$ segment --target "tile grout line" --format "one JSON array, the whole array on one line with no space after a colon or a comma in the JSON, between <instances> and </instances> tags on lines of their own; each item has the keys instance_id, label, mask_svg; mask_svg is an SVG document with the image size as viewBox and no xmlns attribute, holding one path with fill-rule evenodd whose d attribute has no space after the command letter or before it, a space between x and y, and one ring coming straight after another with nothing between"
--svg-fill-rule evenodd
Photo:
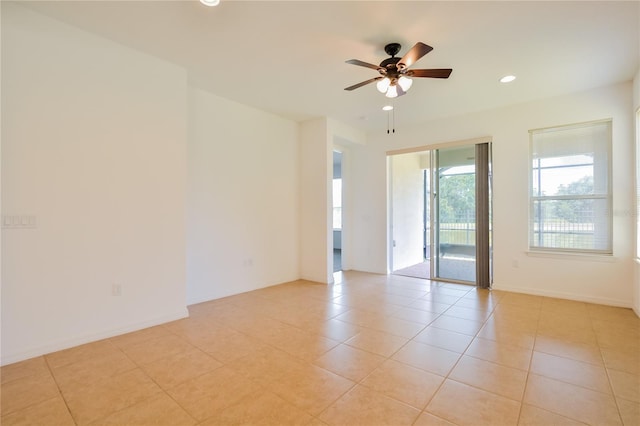
<instances>
[{"instance_id":1,"label":"tile grout line","mask_svg":"<svg viewBox=\"0 0 640 426\"><path fill-rule=\"evenodd\" d=\"M169 392L165 389L152 377L147 373L142 365L132 360L121 348L117 348L132 362L140 369L142 373L154 383L161 391L154 395L137 403L121 409L110 414L103 418L104 419L116 413L120 412L148 401L162 393L176 403L190 418L194 420L194 424L200 423L193 417L189 411L175 400ZM203 351L198 347L185 340L183 337L174 332L163 324L161 326L168 332L186 342L197 349L210 356L210 355ZM209 372L206 372L196 377L201 377ZM173 387L178 387L181 383ZM168 358L167 357L161 358L160 359Z\"/></svg>"},{"instance_id":2,"label":"tile grout line","mask_svg":"<svg viewBox=\"0 0 640 426\"><path fill-rule=\"evenodd\" d=\"M447 377L445 377L431 397L426 403L424 408L418 409L405 402L379 392L363 384L363 382L375 372L383 364L391 360L413 368L418 368L396 360L392 358L394 355L411 342L414 341L415 337L425 330L427 328L438 318L452 306L454 305L452 303L446 310L441 313L437 313L437 317L421 328L417 333L390 355L385 357L385 361L372 370L356 383L348 390L325 408L318 416L319 416L327 410L344 395L350 392L358 386L363 386L383 396L399 403L420 411L412 423L413 425L426 409L426 407L445 381ZM361 326L361 327L395 336L397 336L392 334L370 328L366 326ZM379 355L365 349L356 348L375 355ZM407 305L403 308L407 308L411 305ZM428 372L428 373L437 375L436 373ZM413 303L421 298L417 298ZM389 317L394 315L385 315ZM341 344L346 344L345 342L341 342ZM351 380L351 379L345 377L346 379ZM404 338L404 336L398 336ZM427 371L421 369L418 370ZM431 293L429 292L425 294ZM339 375L343 377L345 376Z\"/></svg>"},{"instance_id":3,"label":"tile grout line","mask_svg":"<svg viewBox=\"0 0 640 426\"><path fill-rule=\"evenodd\" d=\"M447 380L451 380L455 382L462 383L449 377L452 373L470 346L477 337L477 336L480 331L484 326L495 310L495 305L492 310L490 315L482 322L482 326L476 333L471 341L460 355L457 360L451 368L431 397L427 402L422 410L420 416L424 413L440 418L443 418L427 411L428 407L433 400L433 399L443 387ZM445 418L443 419L451 423L454 423L453 419ZM456 304L454 303L440 315L442 315L452 307ZM486 392L488 392L483 389L479 389ZM462 299L461 297L458 301ZM476 387L472 386L477 389Z\"/></svg>"},{"instance_id":4,"label":"tile grout line","mask_svg":"<svg viewBox=\"0 0 640 426\"><path fill-rule=\"evenodd\" d=\"M66 410L73 421L75 425L79 425L77 420L71 411L70 407L69 407L67 399L61 389L52 369L48 359L47 359L46 355L43 355L44 361L50 374L56 385L59 395L62 399L65 405Z\"/></svg>"},{"instance_id":5,"label":"tile grout line","mask_svg":"<svg viewBox=\"0 0 640 426\"><path fill-rule=\"evenodd\" d=\"M614 389L609 370L606 365L606 364L602 350L600 339L596 330L594 326L594 319L589 312L588 314L589 318L589 322L592 330L595 334L599 352L602 359L603 366L607 379L609 386L614 402L618 415L621 424L624 424L624 420L620 409L620 405Z\"/></svg>"},{"instance_id":6,"label":"tile grout line","mask_svg":"<svg viewBox=\"0 0 640 426\"><path fill-rule=\"evenodd\" d=\"M526 373L525 384L522 395L522 398L520 402L520 407L518 415L517 424L519 424L522 415L522 411L525 399L530 376L532 374L531 371L532 364L535 351L535 346L538 335L538 332L542 315L542 305L540 307L536 324L536 328L533 345L531 349L531 355Z\"/></svg>"}]
</instances>

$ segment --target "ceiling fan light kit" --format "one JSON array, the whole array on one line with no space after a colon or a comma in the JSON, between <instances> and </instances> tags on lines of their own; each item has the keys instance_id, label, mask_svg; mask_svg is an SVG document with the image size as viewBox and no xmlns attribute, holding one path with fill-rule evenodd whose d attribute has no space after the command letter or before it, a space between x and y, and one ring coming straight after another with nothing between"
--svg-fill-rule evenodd
<instances>
[{"instance_id":1,"label":"ceiling fan light kit","mask_svg":"<svg viewBox=\"0 0 640 426\"><path fill-rule=\"evenodd\" d=\"M409 89L414 81L408 77L429 78L438 78L445 79L450 76L452 69L419 69L413 70L409 69L414 63L432 50L432 47L418 41L402 58L396 57L402 46L398 43L390 43L385 46L385 52L392 57L383 60L379 66L355 59L348 60L347 63L377 70L381 76L344 88L345 90L350 91L358 88L373 82L377 82L376 87L380 92L385 94L386 97L393 98L404 95Z\"/></svg>"},{"instance_id":2,"label":"ceiling fan light kit","mask_svg":"<svg viewBox=\"0 0 640 426\"><path fill-rule=\"evenodd\" d=\"M388 97L391 98L399 96L401 92L404 94L410 88L413 83L412 80L404 76L401 76L397 79L393 80L388 77L382 78L384 79L378 81L377 86L378 91L384 94Z\"/></svg>"},{"instance_id":3,"label":"ceiling fan light kit","mask_svg":"<svg viewBox=\"0 0 640 426\"><path fill-rule=\"evenodd\" d=\"M400 95L400 93L398 90L398 86L395 84L391 85L390 85L386 91L385 96L389 98L394 98Z\"/></svg>"},{"instance_id":4,"label":"ceiling fan light kit","mask_svg":"<svg viewBox=\"0 0 640 426\"><path fill-rule=\"evenodd\" d=\"M386 77L378 81L378 83L376 84L378 91L382 93L386 93L391 83L391 80L388 78Z\"/></svg>"},{"instance_id":5,"label":"ceiling fan light kit","mask_svg":"<svg viewBox=\"0 0 640 426\"><path fill-rule=\"evenodd\" d=\"M413 83L413 80L409 79L409 78L404 76L400 76L397 83L405 92L409 90Z\"/></svg>"}]
</instances>

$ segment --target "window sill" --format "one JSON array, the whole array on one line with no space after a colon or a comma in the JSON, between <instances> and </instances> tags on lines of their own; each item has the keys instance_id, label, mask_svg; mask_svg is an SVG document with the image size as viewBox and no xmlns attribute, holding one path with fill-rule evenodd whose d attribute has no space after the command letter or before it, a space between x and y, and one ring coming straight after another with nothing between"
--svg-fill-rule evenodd
<instances>
[{"instance_id":1,"label":"window sill","mask_svg":"<svg viewBox=\"0 0 640 426\"><path fill-rule=\"evenodd\" d=\"M560 259L581 261L614 263L618 261L618 259L612 255L602 254L578 253L572 253L548 251L530 251L525 251L525 255L532 257Z\"/></svg>"}]
</instances>

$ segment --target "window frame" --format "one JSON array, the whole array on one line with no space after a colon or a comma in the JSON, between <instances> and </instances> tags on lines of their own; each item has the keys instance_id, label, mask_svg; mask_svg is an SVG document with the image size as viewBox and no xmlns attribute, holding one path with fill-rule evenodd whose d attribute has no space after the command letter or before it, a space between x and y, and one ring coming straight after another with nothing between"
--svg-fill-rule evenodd
<instances>
[{"instance_id":1,"label":"window frame","mask_svg":"<svg viewBox=\"0 0 640 426\"><path fill-rule=\"evenodd\" d=\"M529 130L529 163L528 167L529 179L528 197L529 201L528 240L528 248L530 253L547 253L613 256L613 228L612 211L613 203L612 180L612 132L613 126L612 119L605 119L579 123L541 128ZM580 164L561 166L555 166L541 167L541 157L534 157L534 137L542 133L576 129L597 125L607 124L606 149L607 154L606 165L607 180L606 193L602 193L567 195L534 195L534 174L537 170L539 180L541 171L546 168L568 168L581 166ZM556 201L558 200L606 200L606 249L595 249L564 247L556 247L536 245L536 234L540 239L541 231L536 232L536 223L540 231L543 218L539 214L536 222L536 204L546 201ZM537 168L533 166L537 159ZM596 163L594 155L593 168ZM562 182L566 185L572 182ZM594 219L594 231L596 224ZM538 182L538 190L540 185Z\"/></svg>"}]
</instances>

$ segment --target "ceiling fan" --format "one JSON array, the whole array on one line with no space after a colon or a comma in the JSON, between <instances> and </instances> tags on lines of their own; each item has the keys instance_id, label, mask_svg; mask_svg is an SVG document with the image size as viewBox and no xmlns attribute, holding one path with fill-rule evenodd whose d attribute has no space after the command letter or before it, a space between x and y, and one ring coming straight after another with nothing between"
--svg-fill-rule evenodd
<instances>
[{"instance_id":1,"label":"ceiling fan","mask_svg":"<svg viewBox=\"0 0 640 426\"><path fill-rule=\"evenodd\" d=\"M350 91L371 83L377 81L377 89L388 97L392 98L404 95L413 83L410 77L431 78L440 78L445 79L450 76L452 69L417 69L413 70L409 69L413 64L425 55L430 52L433 48L419 41L401 58L396 57L401 48L400 43L391 43L386 45L384 49L391 57L384 60L378 65L372 64L355 59L348 60L346 63L365 67L377 70L381 74L379 76L345 88L344 90Z\"/></svg>"}]
</instances>

